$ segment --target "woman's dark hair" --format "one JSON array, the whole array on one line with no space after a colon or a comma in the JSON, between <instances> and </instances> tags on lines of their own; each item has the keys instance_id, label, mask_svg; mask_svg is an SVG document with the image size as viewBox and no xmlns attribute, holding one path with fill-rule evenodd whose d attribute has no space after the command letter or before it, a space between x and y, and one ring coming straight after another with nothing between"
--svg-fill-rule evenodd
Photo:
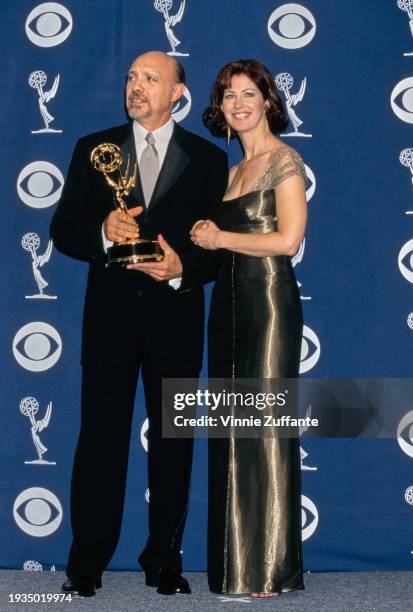
<instances>
[{"instance_id":1,"label":"woman's dark hair","mask_svg":"<svg viewBox=\"0 0 413 612\"><path fill-rule=\"evenodd\" d=\"M225 90L230 88L232 76L244 74L252 81L253 81L262 94L264 99L268 104L266 114L270 131L275 134L284 130L288 123L281 100L279 96L272 76L268 69L262 64L256 60L238 60L227 63L219 72L212 90L210 101L210 106L203 112L203 121L205 126L210 130L213 135L220 136L226 136L228 124L220 107L221 107ZM234 130L231 130L231 137L235 136Z\"/></svg>"}]
</instances>

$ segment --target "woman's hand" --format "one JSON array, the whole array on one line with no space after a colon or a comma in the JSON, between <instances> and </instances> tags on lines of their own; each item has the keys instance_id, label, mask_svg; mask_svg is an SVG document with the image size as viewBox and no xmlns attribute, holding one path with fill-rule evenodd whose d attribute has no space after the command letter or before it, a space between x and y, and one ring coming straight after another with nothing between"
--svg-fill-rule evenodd
<instances>
[{"instance_id":1,"label":"woman's hand","mask_svg":"<svg viewBox=\"0 0 413 612\"><path fill-rule=\"evenodd\" d=\"M219 240L221 233L221 231L213 221L209 220L201 220L196 222L190 232L191 239L196 245L209 250L215 250L220 248Z\"/></svg>"}]
</instances>

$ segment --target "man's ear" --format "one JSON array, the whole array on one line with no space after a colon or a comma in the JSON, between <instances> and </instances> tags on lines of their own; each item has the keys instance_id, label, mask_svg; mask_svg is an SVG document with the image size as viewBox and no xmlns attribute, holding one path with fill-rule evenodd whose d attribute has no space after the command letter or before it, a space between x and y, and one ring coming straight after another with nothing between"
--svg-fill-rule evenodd
<instances>
[{"instance_id":1,"label":"man's ear","mask_svg":"<svg viewBox=\"0 0 413 612\"><path fill-rule=\"evenodd\" d=\"M174 103L178 101L182 96L186 88L185 84L181 83L179 83L174 86L174 88L172 96L172 102Z\"/></svg>"}]
</instances>

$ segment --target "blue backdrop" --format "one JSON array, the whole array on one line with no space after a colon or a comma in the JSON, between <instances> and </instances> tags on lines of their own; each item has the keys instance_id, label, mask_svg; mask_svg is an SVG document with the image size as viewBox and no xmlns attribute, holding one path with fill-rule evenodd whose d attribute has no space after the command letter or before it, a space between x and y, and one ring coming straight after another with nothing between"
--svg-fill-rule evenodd
<instances>
[{"instance_id":1,"label":"blue backdrop","mask_svg":"<svg viewBox=\"0 0 413 612\"><path fill-rule=\"evenodd\" d=\"M1 414L0 567L33 570L63 569L70 541L69 494L71 467L79 427L80 329L87 266L60 255L49 242L48 225L55 209L74 144L81 135L124 122L123 87L130 60L146 50L157 49L177 54L188 74L188 91L173 115L185 127L211 139L200 121L217 70L230 59L258 58L272 71L292 119L284 139L304 156L309 177L309 224L305 240L294 261L303 301L305 320L301 369L304 377L410 377L413 345L413 198L413 140L413 0L372 1L304 0L298 4L277 1L187 0L65 0L61 3L20 0L3 7L1 24L3 86L1 163L3 179L1 189L3 262L0 267L2 294L0 337ZM304 440L302 447L303 481L303 533L306 570L392 570L413 568L413 408L410 404L397 434L405 427L405 440ZM123 529L111 569L133 569L146 535L146 441L142 390L138 390ZM197 441L189 519L183 545L185 569L206 569L206 442ZM241 152L237 143L230 143L230 162L238 161Z\"/></svg>"}]
</instances>

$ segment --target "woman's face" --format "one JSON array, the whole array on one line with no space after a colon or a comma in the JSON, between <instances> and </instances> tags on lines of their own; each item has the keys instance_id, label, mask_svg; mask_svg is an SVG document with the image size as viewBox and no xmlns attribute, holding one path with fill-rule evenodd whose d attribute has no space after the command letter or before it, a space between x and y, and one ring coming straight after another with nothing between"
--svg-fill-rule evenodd
<instances>
[{"instance_id":1,"label":"woman's face","mask_svg":"<svg viewBox=\"0 0 413 612\"><path fill-rule=\"evenodd\" d=\"M239 133L247 132L257 127L265 118L265 109L267 105L261 92L252 80L243 74L233 76L229 88L224 91L221 109L223 112L226 120L231 127Z\"/></svg>"}]
</instances>

